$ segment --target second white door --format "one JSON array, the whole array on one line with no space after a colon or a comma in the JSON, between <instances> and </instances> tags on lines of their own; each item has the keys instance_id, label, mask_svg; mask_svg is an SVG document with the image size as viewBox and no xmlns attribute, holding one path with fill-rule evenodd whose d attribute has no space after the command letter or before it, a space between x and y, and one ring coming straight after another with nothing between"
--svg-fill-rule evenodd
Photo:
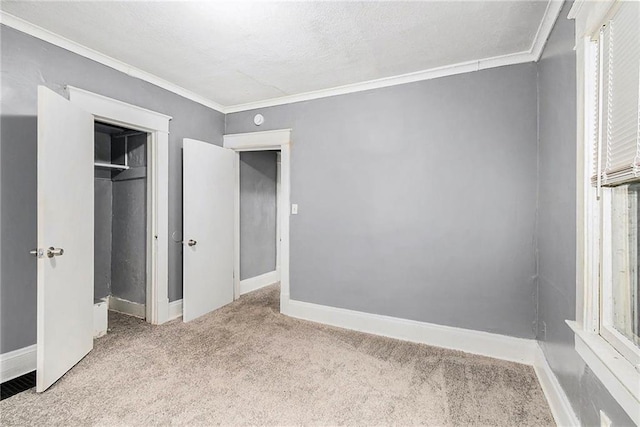
<instances>
[{"instance_id":1,"label":"second white door","mask_svg":"<svg viewBox=\"0 0 640 427\"><path fill-rule=\"evenodd\" d=\"M183 321L190 321L227 304L233 301L234 207L234 159L235 153L231 150L204 142L191 139L184 139L183 152Z\"/></svg>"}]
</instances>

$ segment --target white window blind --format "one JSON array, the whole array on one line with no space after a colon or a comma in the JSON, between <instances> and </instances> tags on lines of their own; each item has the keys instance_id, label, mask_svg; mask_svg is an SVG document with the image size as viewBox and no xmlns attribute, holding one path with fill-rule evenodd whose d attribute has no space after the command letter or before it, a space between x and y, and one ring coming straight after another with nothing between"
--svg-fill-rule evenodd
<instances>
[{"instance_id":1,"label":"white window blind","mask_svg":"<svg viewBox=\"0 0 640 427\"><path fill-rule=\"evenodd\" d=\"M597 119L598 143L594 156L595 175L593 179L594 185L613 186L640 178L640 1L623 2L611 21L600 30L599 44L598 115Z\"/></svg>"}]
</instances>

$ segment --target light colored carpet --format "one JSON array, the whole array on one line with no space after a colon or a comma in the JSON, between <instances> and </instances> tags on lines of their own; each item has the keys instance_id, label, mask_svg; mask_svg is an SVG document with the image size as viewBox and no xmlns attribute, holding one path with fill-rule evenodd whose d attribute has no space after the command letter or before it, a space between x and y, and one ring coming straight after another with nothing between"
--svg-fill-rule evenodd
<instances>
[{"instance_id":1,"label":"light colored carpet","mask_svg":"<svg viewBox=\"0 0 640 427\"><path fill-rule=\"evenodd\" d=\"M489 425L514 426L553 425L553 419L532 368L528 366L320 325L279 315L279 288L272 286L247 295L226 307L187 324L179 320L160 326L153 326L134 318L110 313L110 334L95 341L95 349L47 392L39 395L30 390L0 402L1 425L217 425Z\"/></svg>"}]
</instances>

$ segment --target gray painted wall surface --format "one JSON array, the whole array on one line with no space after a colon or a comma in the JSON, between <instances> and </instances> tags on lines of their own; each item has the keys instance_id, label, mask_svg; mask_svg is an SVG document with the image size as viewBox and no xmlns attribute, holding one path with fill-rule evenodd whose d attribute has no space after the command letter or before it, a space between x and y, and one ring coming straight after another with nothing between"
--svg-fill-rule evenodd
<instances>
[{"instance_id":1,"label":"gray painted wall surface","mask_svg":"<svg viewBox=\"0 0 640 427\"><path fill-rule=\"evenodd\" d=\"M146 166L146 133L128 138L127 147L129 170L114 173L113 182L113 199L112 272L111 294L116 297L141 304L146 304L146 257L147 240ZM122 147L121 153L115 155L114 162L124 163L124 138L114 138L114 148Z\"/></svg>"},{"instance_id":2,"label":"gray painted wall surface","mask_svg":"<svg viewBox=\"0 0 640 427\"><path fill-rule=\"evenodd\" d=\"M113 180L113 213L112 262L112 281L111 292L113 296L130 301L142 304L146 304L146 178L137 178L130 180Z\"/></svg>"},{"instance_id":3,"label":"gray painted wall surface","mask_svg":"<svg viewBox=\"0 0 640 427\"><path fill-rule=\"evenodd\" d=\"M299 204L299 215L291 216L290 255L291 298L302 301L434 323L529 338L534 337L535 311L535 240L537 121L536 64L522 64L375 90L227 115L226 133L292 128L291 202ZM258 128L251 121L257 111L265 116L265 124Z\"/></svg>"},{"instance_id":4,"label":"gray painted wall surface","mask_svg":"<svg viewBox=\"0 0 640 427\"><path fill-rule=\"evenodd\" d=\"M111 255L112 231L112 213L113 187L110 179L100 178L95 178L95 203L94 252L95 256L94 269L94 301L98 301L110 294L111 284L111 271L112 259Z\"/></svg>"},{"instance_id":5,"label":"gray painted wall surface","mask_svg":"<svg viewBox=\"0 0 640 427\"><path fill-rule=\"evenodd\" d=\"M1 254L0 291L2 295L0 306L0 352L6 352L34 344L36 340L36 263L28 253L36 245L36 197L37 85L42 84L64 95L64 85L72 85L172 116L169 145L169 234L175 233L176 242L169 237L169 299L173 301L182 298L182 248L180 243L182 226L182 139L186 137L207 141L221 145L224 128L224 115L187 99L47 43L4 26L0 26L1 44L0 66L2 75L1 126L1 210L2 250Z\"/></svg>"},{"instance_id":6,"label":"gray painted wall surface","mask_svg":"<svg viewBox=\"0 0 640 427\"><path fill-rule=\"evenodd\" d=\"M111 247L112 225L112 184L110 171L96 167L94 186L95 195L94 200L94 210L95 214L94 223L94 301L99 301L110 294L111 278ZM94 135L95 159L102 162L110 162L111 156L111 140L110 135L96 131Z\"/></svg>"},{"instance_id":7,"label":"gray painted wall surface","mask_svg":"<svg viewBox=\"0 0 640 427\"><path fill-rule=\"evenodd\" d=\"M614 425L629 426L633 423L584 363L574 349L574 334L565 323L565 319L575 320L576 290L576 92L574 38L574 22L566 19L571 3L567 3L557 21L538 66L539 106L539 169L538 250L539 254L538 287L538 336L549 364L561 383L583 425L599 425L599 410L603 409L610 417Z\"/></svg>"},{"instance_id":8,"label":"gray painted wall surface","mask_svg":"<svg viewBox=\"0 0 640 427\"><path fill-rule=\"evenodd\" d=\"M240 276L241 280L250 278L276 270L276 221L277 204L276 200L277 170L277 151L260 151L256 152L240 152Z\"/></svg>"}]
</instances>

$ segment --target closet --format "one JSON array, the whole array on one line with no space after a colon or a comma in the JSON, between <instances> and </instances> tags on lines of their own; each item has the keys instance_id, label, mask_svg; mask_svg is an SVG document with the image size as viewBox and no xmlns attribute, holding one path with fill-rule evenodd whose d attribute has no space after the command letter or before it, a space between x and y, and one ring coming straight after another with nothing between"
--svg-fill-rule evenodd
<instances>
[{"instance_id":1,"label":"closet","mask_svg":"<svg viewBox=\"0 0 640 427\"><path fill-rule=\"evenodd\" d=\"M109 309L145 319L148 269L147 250L147 176L148 134L107 124L96 122L94 135L95 161L95 173L94 178L95 192L94 253L94 302L107 302Z\"/></svg>"}]
</instances>

